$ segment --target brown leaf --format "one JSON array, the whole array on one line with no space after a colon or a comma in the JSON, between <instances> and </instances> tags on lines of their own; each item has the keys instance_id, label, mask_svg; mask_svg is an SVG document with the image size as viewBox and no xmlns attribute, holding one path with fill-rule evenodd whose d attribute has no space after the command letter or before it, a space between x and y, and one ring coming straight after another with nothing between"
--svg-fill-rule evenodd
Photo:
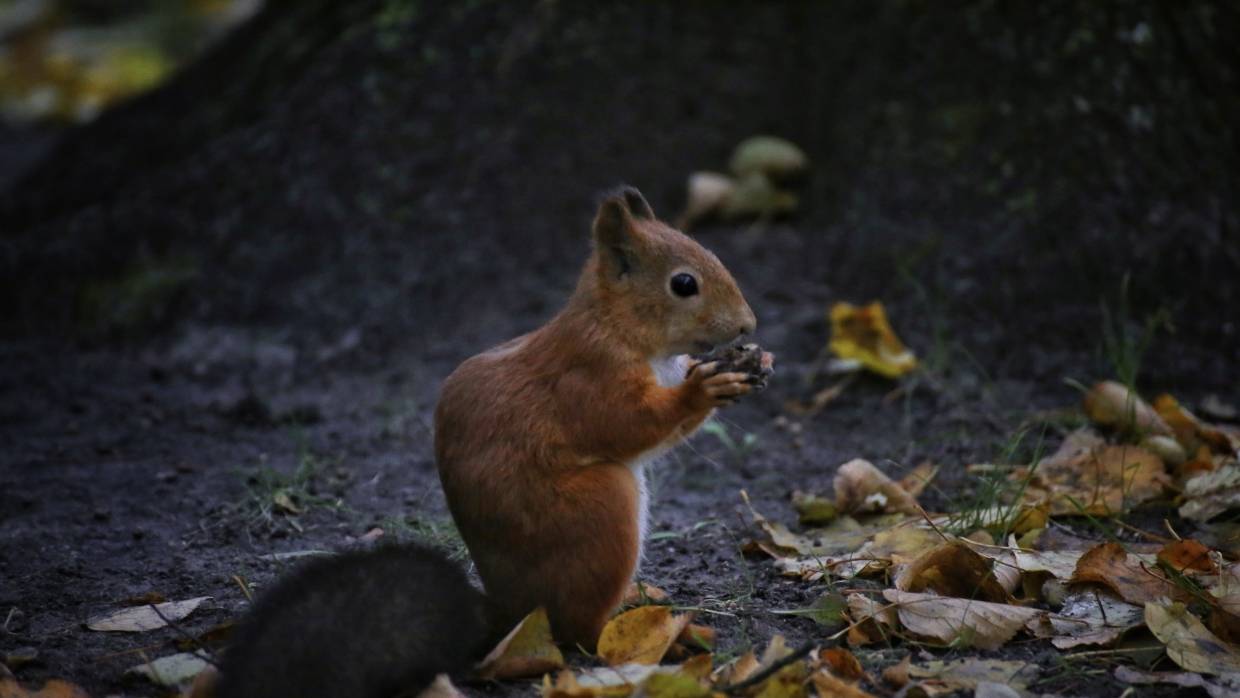
<instances>
[{"instance_id":1,"label":"brown leaf","mask_svg":"<svg viewBox=\"0 0 1240 698\"><path fill-rule=\"evenodd\" d=\"M1228 453L1234 450L1235 446L1224 432L1213 426L1205 423L1185 408L1170 394L1163 394L1154 399L1153 408L1158 414L1171 428L1177 441L1181 443L1187 451L1194 452L1202 445L1207 445L1213 452Z\"/></svg>"},{"instance_id":2,"label":"brown leaf","mask_svg":"<svg viewBox=\"0 0 1240 698\"><path fill-rule=\"evenodd\" d=\"M643 606L621 613L606 624L598 641L598 655L609 665L614 666L627 663L648 664L658 664L668 649L691 619L689 614L673 615L670 608L665 606Z\"/></svg>"},{"instance_id":3,"label":"brown leaf","mask_svg":"<svg viewBox=\"0 0 1240 698\"><path fill-rule=\"evenodd\" d=\"M899 512L907 514L918 514L919 510L915 498L871 463L862 459L855 459L840 466L834 478L834 487L837 505L840 510L847 512Z\"/></svg>"},{"instance_id":4,"label":"brown leaf","mask_svg":"<svg viewBox=\"0 0 1240 698\"><path fill-rule=\"evenodd\" d=\"M538 676L565 666L564 657L553 640L548 616L544 608L540 607L528 615L499 642L483 660L478 670L479 676L489 679L511 679Z\"/></svg>"},{"instance_id":5,"label":"brown leaf","mask_svg":"<svg viewBox=\"0 0 1240 698\"><path fill-rule=\"evenodd\" d=\"M980 683L998 683L1022 690L1038 676L1039 670L1038 665L1022 660L1011 660L968 658L954 661L932 661L925 664L911 666L909 672L910 677L935 682L944 687L953 690L975 690Z\"/></svg>"},{"instance_id":6,"label":"brown leaf","mask_svg":"<svg viewBox=\"0 0 1240 698\"><path fill-rule=\"evenodd\" d=\"M1070 583L1097 583L1109 588L1129 603L1142 604L1165 597L1184 598L1185 592L1162 576L1158 569L1147 566L1132 558L1120 544L1111 542L1099 545L1086 552L1078 562Z\"/></svg>"},{"instance_id":7,"label":"brown leaf","mask_svg":"<svg viewBox=\"0 0 1240 698\"><path fill-rule=\"evenodd\" d=\"M938 467L929 461L921 463L899 480L900 486L914 498L919 497L924 490L933 480L938 471Z\"/></svg>"},{"instance_id":8,"label":"brown leaf","mask_svg":"<svg viewBox=\"0 0 1240 698\"><path fill-rule=\"evenodd\" d=\"M1011 475L1014 480L1028 483L1025 489L1025 501L1036 503L1049 500L1051 515L1075 515L1116 516L1141 503L1160 496L1169 482L1163 461L1152 453L1136 446L1102 446L1082 450L1083 439L1069 438L1053 456L1038 463L1032 470L1019 469Z\"/></svg>"},{"instance_id":9,"label":"brown leaf","mask_svg":"<svg viewBox=\"0 0 1240 698\"><path fill-rule=\"evenodd\" d=\"M1004 603L1010 601L1009 595L999 584L992 571L992 563L962 543L954 542L940 545L925 552L900 570L895 579L895 586L902 591L915 592L930 591L939 595Z\"/></svg>"},{"instance_id":10,"label":"brown leaf","mask_svg":"<svg viewBox=\"0 0 1240 698\"><path fill-rule=\"evenodd\" d=\"M861 664L854 654L845 648L830 648L819 652L819 658L834 676L850 681L859 681L867 676Z\"/></svg>"},{"instance_id":11,"label":"brown leaf","mask_svg":"<svg viewBox=\"0 0 1240 698\"><path fill-rule=\"evenodd\" d=\"M1159 551L1157 557L1160 562L1181 573L1204 572L1209 573L1217 571L1217 567L1210 557L1210 550L1199 541L1189 539L1170 542Z\"/></svg>"},{"instance_id":12,"label":"brown leaf","mask_svg":"<svg viewBox=\"0 0 1240 698\"><path fill-rule=\"evenodd\" d=\"M0 678L0 698L90 698L85 690L75 684L58 679L50 679L37 691L27 691L13 678Z\"/></svg>"},{"instance_id":13,"label":"brown leaf","mask_svg":"<svg viewBox=\"0 0 1240 698\"><path fill-rule=\"evenodd\" d=\"M691 648L701 650L703 649L709 651L713 649L716 641L716 634L714 629L710 627L698 624L688 623L678 636L676 642Z\"/></svg>"},{"instance_id":14,"label":"brown leaf","mask_svg":"<svg viewBox=\"0 0 1240 698\"><path fill-rule=\"evenodd\" d=\"M1049 632L1034 632L1040 636L1052 636L1052 644L1059 649L1067 649L1083 645L1109 645L1119 639L1124 632L1143 623L1143 607L1122 601L1106 592L1080 591L1068 595L1057 613L1047 617L1045 625Z\"/></svg>"},{"instance_id":15,"label":"brown leaf","mask_svg":"<svg viewBox=\"0 0 1240 698\"><path fill-rule=\"evenodd\" d=\"M888 667L883 670L882 675L883 680L897 689L902 688L909 682L910 678L909 673L911 662L911 654L908 654L897 664Z\"/></svg>"},{"instance_id":16,"label":"brown leaf","mask_svg":"<svg viewBox=\"0 0 1240 698\"><path fill-rule=\"evenodd\" d=\"M649 604L652 601L656 602L668 600L668 595L665 591L658 587L635 580L631 583L626 591L621 603L622 606L633 606Z\"/></svg>"},{"instance_id":17,"label":"brown leaf","mask_svg":"<svg viewBox=\"0 0 1240 698\"><path fill-rule=\"evenodd\" d=\"M1021 629L1044 614L1041 610L1003 604L906 592L896 589L884 590L884 597L897 604L898 616L902 625L916 635L940 641L945 644L956 643L988 650L996 649L1008 641Z\"/></svg>"},{"instance_id":18,"label":"brown leaf","mask_svg":"<svg viewBox=\"0 0 1240 698\"><path fill-rule=\"evenodd\" d=\"M872 694L861 689L854 684L836 675L821 670L811 675L811 680L815 688L818 698L875 698Z\"/></svg>"}]
</instances>

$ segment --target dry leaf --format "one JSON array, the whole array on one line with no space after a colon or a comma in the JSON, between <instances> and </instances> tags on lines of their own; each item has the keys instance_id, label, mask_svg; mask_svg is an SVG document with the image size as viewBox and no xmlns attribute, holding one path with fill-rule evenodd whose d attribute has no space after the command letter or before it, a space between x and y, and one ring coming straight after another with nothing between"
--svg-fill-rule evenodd
<instances>
[{"instance_id":1,"label":"dry leaf","mask_svg":"<svg viewBox=\"0 0 1240 698\"><path fill-rule=\"evenodd\" d=\"M1023 627L1039 618L1044 612L1039 610L1003 604L906 592L894 588L883 591L885 598L897 604L898 617L902 625L916 635L937 640L945 644L958 643L988 650L996 649L1008 641Z\"/></svg>"},{"instance_id":2,"label":"dry leaf","mask_svg":"<svg viewBox=\"0 0 1240 698\"><path fill-rule=\"evenodd\" d=\"M1230 675L1212 680L1198 673L1178 672L1148 672L1124 665L1115 668L1114 674L1117 680L1130 685L1143 685L1163 683L1170 684L1185 688L1201 688L1212 698L1233 698L1240 693L1240 675Z\"/></svg>"},{"instance_id":3,"label":"dry leaf","mask_svg":"<svg viewBox=\"0 0 1240 698\"><path fill-rule=\"evenodd\" d=\"M1086 449L1080 447L1085 440L1069 438L1053 456L1040 462L1031 469L1018 469L1010 477L1015 481L1025 483L1025 500L1034 503L1049 502L1051 515L1075 515L1116 516L1139 504L1161 495L1169 481L1162 460L1152 453L1136 446L1104 446Z\"/></svg>"},{"instance_id":4,"label":"dry leaf","mask_svg":"<svg viewBox=\"0 0 1240 698\"><path fill-rule=\"evenodd\" d=\"M881 641L891 637L898 620L896 610L892 607L878 602L866 595L858 593L851 593L846 598L848 606L848 614L853 623L848 634L849 644L859 646Z\"/></svg>"},{"instance_id":5,"label":"dry leaf","mask_svg":"<svg viewBox=\"0 0 1240 698\"><path fill-rule=\"evenodd\" d=\"M86 691L75 684L59 679L48 680L38 691L29 691L23 688L14 678L0 678L0 698L90 698Z\"/></svg>"},{"instance_id":6,"label":"dry leaf","mask_svg":"<svg viewBox=\"0 0 1240 698\"><path fill-rule=\"evenodd\" d=\"M209 666L207 655L200 652L185 652L163 657L131 667L124 672L128 675L141 676L152 682L162 686L173 687L188 683Z\"/></svg>"},{"instance_id":7,"label":"dry leaf","mask_svg":"<svg viewBox=\"0 0 1240 698\"><path fill-rule=\"evenodd\" d=\"M722 685L735 684L747 679L762 667L754 653L750 651L726 664L714 672L713 676L715 683Z\"/></svg>"},{"instance_id":8,"label":"dry leaf","mask_svg":"<svg viewBox=\"0 0 1240 698\"><path fill-rule=\"evenodd\" d=\"M629 663L646 664L658 664L668 649L691 619L690 614L674 615L667 606L643 606L624 612L609 621L603 630L598 642L598 655L610 666Z\"/></svg>"},{"instance_id":9,"label":"dry leaf","mask_svg":"<svg viewBox=\"0 0 1240 698\"><path fill-rule=\"evenodd\" d=\"M807 695L805 686L808 670L804 661L797 661L781 669L761 683L755 694L755 698L803 698Z\"/></svg>"},{"instance_id":10,"label":"dry leaf","mask_svg":"<svg viewBox=\"0 0 1240 698\"><path fill-rule=\"evenodd\" d=\"M1180 573L1190 573L1198 572L1211 573L1217 571L1217 566L1211 558L1209 549L1197 540L1188 539L1170 542L1160 550L1157 556L1158 560Z\"/></svg>"},{"instance_id":11,"label":"dry leaf","mask_svg":"<svg viewBox=\"0 0 1240 698\"><path fill-rule=\"evenodd\" d=\"M823 671L816 671L810 677L819 698L874 698L873 694L865 691L842 677Z\"/></svg>"},{"instance_id":12,"label":"dry leaf","mask_svg":"<svg viewBox=\"0 0 1240 698\"><path fill-rule=\"evenodd\" d=\"M1088 417L1097 424L1126 432L1137 432L1143 434L1173 435L1172 429L1151 406L1122 384L1112 381L1106 381L1095 384L1084 396L1084 409Z\"/></svg>"},{"instance_id":13,"label":"dry leaf","mask_svg":"<svg viewBox=\"0 0 1240 698\"><path fill-rule=\"evenodd\" d=\"M1131 556L1119 543L1104 543L1089 550L1080 558L1070 583L1098 583L1114 591L1124 600L1137 605L1165 597L1180 598L1186 593L1166 579L1157 568L1147 566Z\"/></svg>"},{"instance_id":14,"label":"dry leaf","mask_svg":"<svg viewBox=\"0 0 1240 698\"><path fill-rule=\"evenodd\" d=\"M910 680L911 654L905 656L899 663L885 668L882 673L882 680L898 689L903 687L908 684Z\"/></svg>"},{"instance_id":15,"label":"dry leaf","mask_svg":"<svg viewBox=\"0 0 1240 698\"><path fill-rule=\"evenodd\" d=\"M938 471L938 467L929 462L923 462L899 480L900 486L914 498L918 497L933 480Z\"/></svg>"},{"instance_id":16,"label":"dry leaf","mask_svg":"<svg viewBox=\"0 0 1240 698\"><path fill-rule=\"evenodd\" d=\"M843 648L831 648L820 651L818 655L819 659L830 671L833 676L850 681L857 681L866 678L866 674L860 662L852 652Z\"/></svg>"},{"instance_id":17,"label":"dry leaf","mask_svg":"<svg viewBox=\"0 0 1240 698\"><path fill-rule=\"evenodd\" d=\"M538 676L565 666L564 656L553 640L548 616L544 608L539 607L528 615L500 641L482 661L478 673L485 679L511 679Z\"/></svg>"},{"instance_id":18,"label":"dry leaf","mask_svg":"<svg viewBox=\"0 0 1240 698\"><path fill-rule=\"evenodd\" d=\"M918 364L916 357L910 352L893 332L881 303L875 302L863 307L841 302L834 304L830 310L829 317L832 328L829 350L842 359L858 361L867 368L889 378L897 378L914 370Z\"/></svg>"},{"instance_id":19,"label":"dry leaf","mask_svg":"<svg viewBox=\"0 0 1240 698\"><path fill-rule=\"evenodd\" d=\"M855 459L840 466L834 478L834 487L837 507L844 512L897 512L914 515L918 514L920 510L913 496L906 490L883 473L871 463L862 459Z\"/></svg>"},{"instance_id":20,"label":"dry leaf","mask_svg":"<svg viewBox=\"0 0 1240 698\"><path fill-rule=\"evenodd\" d=\"M417 694L417 698L467 698L451 681L450 677L446 674L438 674L430 685Z\"/></svg>"},{"instance_id":21,"label":"dry leaf","mask_svg":"<svg viewBox=\"0 0 1240 698\"><path fill-rule=\"evenodd\" d=\"M953 542L940 545L925 552L900 570L894 581L897 588L903 591L914 592L930 591L939 595L1003 603L1011 601L1009 595L999 584L992 571L992 563L962 543Z\"/></svg>"},{"instance_id":22,"label":"dry leaf","mask_svg":"<svg viewBox=\"0 0 1240 698\"><path fill-rule=\"evenodd\" d=\"M969 658L949 662L933 661L923 665L911 665L908 673L911 678L932 680L944 687L953 690L974 690L980 682L999 683L1023 690L1038 676L1040 670L1036 664L1018 660L1008 660Z\"/></svg>"},{"instance_id":23,"label":"dry leaf","mask_svg":"<svg viewBox=\"0 0 1240 698\"><path fill-rule=\"evenodd\" d=\"M1170 394L1163 394L1154 399L1153 408L1158 414L1171 428L1177 441L1189 452L1194 452L1202 445L1206 445L1213 451L1220 453L1228 453L1235 450L1235 446L1225 433L1212 425L1206 424L1185 408Z\"/></svg>"},{"instance_id":24,"label":"dry leaf","mask_svg":"<svg viewBox=\"0 0 1240 698\"><path fill-rule=\"evenodd\" d=\"M1188 519L1199 521L1205 521L1232 508L1240 507L1240 463L1231 462L1219 469L1197 475L1187 481L1184 488L1185 503L1179 508L1180 515Z\"/></svg>"},{"instance_id":25,"label":"dry leaf","mask_svg":"<svg viewBox=\"0 0 1240 698\"><path fill-rule=\"evenodd\" d=\"M709 651L713 649L716 641L716 634L714 629L710 627L697 624L689 623L684 628L676 639L676 642L691 648L702 649Z\"/></svg>"},{"instance_id":26,"label":"dry leaf","mask_svg":"<svg viewBox=\"0 0 1240 698\"><path fill-rule=\"evenodd\" d=\"M1240 673L1240 652L1219 640L1195 616L1191 615L1181 602L1152 601L1145 604L1145 621L1151 632L1165 645L1168 657L1183 669L1193 672L1213 674L1229 674Z\"/></svg>"},{"instance_id":27,"label":"dry leaf","mask_svg":"<svg viewBox=\"0 0 1240 698\"><path fill-rule=\"evenodd\" d=\"M87 620L86 627L91 630L109 632L142 632L165 627L171 622L176 622L188 616L201 604L212 597L198 597L188 600L128 608Z\"/></svg>"},{"instance_id":28,"label":"dry leaf","mask_svg":"<svg viewBox=\"0 0 1240 698\"><path fill-rule=\"evenodd\" d=\"M1052 644L1061 650L1083 645L1108 645L1118 640L1125 631L1143 623L1144 611L1142 606L1127 603L1106 593L1084 591L1069 594L1056 614L1048 615L1046 625L1049 629L1049 633L1035 632L1040 636L1053 635Z\"/></svg>"},{"instance_id":29,"label":"dry leaf","mask_svg":"<svg viewBox=\"0 0 1240 698\"><path fill-rule=\"evenodd\" d=\"M647 604L652 601L656 602L668 600L668 593L658 587L635 580L626 591L621 603L622 606L634 606Z\"/></svg>"}]
</instances>

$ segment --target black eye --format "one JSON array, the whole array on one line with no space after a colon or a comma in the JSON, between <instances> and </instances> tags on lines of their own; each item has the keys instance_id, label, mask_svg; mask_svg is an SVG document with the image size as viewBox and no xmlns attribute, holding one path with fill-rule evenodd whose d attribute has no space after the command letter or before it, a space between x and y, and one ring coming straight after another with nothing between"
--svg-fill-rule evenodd
<instances>
[{"instance_id":1,"label":"black eye","mask_svg":"<svg viewBox=\"0 0 1240 698\"><path fill-rule=\"evenodd\" d=\"M683 297L688 297L698 294L698 287L696 279L692 275L685 273L680 273L673 276L670 281L671 290L678 296Z\"/></svg>"}]
</instances>

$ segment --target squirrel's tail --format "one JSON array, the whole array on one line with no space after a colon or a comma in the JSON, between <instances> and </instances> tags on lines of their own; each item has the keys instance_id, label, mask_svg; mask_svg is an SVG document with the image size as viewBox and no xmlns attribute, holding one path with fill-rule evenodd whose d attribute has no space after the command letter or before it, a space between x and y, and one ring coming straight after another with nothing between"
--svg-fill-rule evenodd
<instances>
[{"instance_id":1,"label":"squirrel's tail","mask_svg":"<svg viewBox=\"0 0 1240 698\"><path fill-rule=\"evenodd\" d=\"M279 580L269 591L260 595L248 617L239 626L221 664L219 680L213 692L216 698L390 698L397 695L415 695L441 673L455 673L467 670L485 648L487 628L484 596L472 586L463 571L439 552L407 543L315 559Z\"/></svg>"}]
</instances>

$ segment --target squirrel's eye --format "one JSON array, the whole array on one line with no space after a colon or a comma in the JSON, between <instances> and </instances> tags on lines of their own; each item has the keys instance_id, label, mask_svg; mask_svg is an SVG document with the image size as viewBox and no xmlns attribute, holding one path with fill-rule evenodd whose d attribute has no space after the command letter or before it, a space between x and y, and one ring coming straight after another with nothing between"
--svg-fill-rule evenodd
<instances>
[{"instance_id":1,"label":"squirrel's eye","mask_svg":"<svg viewBox=\"0 0 1240 698\"><path fill-rule=\"evenodd\" d=\"M680 273L673 276L670 281L671 290L678 296L683 297L688 297L698 294L698 287L696 279L692 275L685 273Z\"/></svg>"}]
</instances>

